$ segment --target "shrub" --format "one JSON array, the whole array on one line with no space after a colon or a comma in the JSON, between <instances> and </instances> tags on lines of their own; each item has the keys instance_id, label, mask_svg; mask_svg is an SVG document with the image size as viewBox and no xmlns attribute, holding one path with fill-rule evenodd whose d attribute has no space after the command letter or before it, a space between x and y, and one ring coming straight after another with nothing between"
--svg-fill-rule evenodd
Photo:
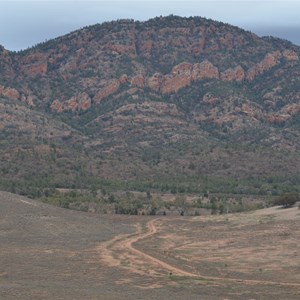
<instances>
[{"instance_id":1,"label":"shrub","mask_svg":"<svg viewBox=\"0 0 300 300\"><path fill-rule=\"evenodd\" d=\"M300 194L294 193L287 193L289 194L285 194L278 197L274 200L274 205L284 206L282 207L287 208L293 206L296 202L300 200L299 195Z\"/></svg>"}]
</instances>

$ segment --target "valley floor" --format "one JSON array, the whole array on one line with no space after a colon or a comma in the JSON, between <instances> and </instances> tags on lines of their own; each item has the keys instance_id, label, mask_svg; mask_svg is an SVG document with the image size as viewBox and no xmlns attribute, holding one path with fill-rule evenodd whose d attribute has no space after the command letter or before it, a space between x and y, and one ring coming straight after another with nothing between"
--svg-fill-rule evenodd
<instances>
[{"instance_id":1,"label":"valley floor","mask_svg":"<svg viewBox=\"0 0 300 300\"><path fill-rule=\"evenodd\" d=\"M300 237L299 226L300 212L298 208L283 209L272 208L249 213L214 216L180 217L163 216L159 217L141 216L99 215L73 211L50 206L13 194L0 192L0 299L152 299L300 299L300 267L299 263Z\"/></svg>"}]
</instances>

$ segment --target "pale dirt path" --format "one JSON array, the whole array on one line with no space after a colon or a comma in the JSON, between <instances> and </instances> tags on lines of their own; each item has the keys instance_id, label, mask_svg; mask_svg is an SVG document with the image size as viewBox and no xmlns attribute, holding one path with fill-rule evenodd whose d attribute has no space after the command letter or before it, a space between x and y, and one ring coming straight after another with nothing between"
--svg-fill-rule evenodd
<instances>
[{"instance_id":1,"label":"pale dirt path","mask_svg":"<svg viewBox=\"0 0 300 300\"><path fill-rule=\"evenodd\" d=\"M149 269L154 266L157 271L158 267L166 271L171 275L187 277L191 279L212 281L217 282L231 282L239 284L252 285L262 285L290 287L300 289L300 283L277 282L273 281L231 278L221 277L207 276L187 271L163 261L134 247L134 243L149 237L157 233L158 229L155 223L162 219L157 218L150 221L146 224L147 231L144 233L139 225L137 232L133 234L119 235L113 238L113 239L101 244L97 249L100 253L103 261L107 263L110 266L119 266L123 257L119 255L117 259L114 254L118 251L122 253L131 253L126 258L131 260L132 266L136 265L138 261L147 262Z\"/></svg>"},{"instance_id":2,"label":"pale dirt path","mask_svg":"<svg viewBox=\"0 0 300 300\"><path fill-rule=\"evenodd\" d=\"M170 273L175 275L182 276L194 277L198 277L198 275L183 270L169 264L144 252L134 247L133 244L139 241L151 236L158 232L158 230L156 226L155 227L155 222L160 219L153 219L146 224L148 231L129 238L128 239L121 242L123 247L126 249L148 261L152 264L154 264L160 267L161 269L166 270Z\"/></svg>"}]
</instances>

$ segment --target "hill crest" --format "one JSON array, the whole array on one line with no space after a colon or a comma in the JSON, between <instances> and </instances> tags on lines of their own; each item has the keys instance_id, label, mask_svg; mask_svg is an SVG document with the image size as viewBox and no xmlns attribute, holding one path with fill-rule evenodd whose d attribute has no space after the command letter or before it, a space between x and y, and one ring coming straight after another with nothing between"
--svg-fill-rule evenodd
<instances>
[{"instance_id":1,"label":"hill crest","mask_svg":"<svg viewBox=\"0 0 300 300\"><path fill-rule=\"evenodd\" d=\"M230 25L198 17L185 18L173 16L155 18L144 22L121 20L90 26L17 53L0 48L0 66L1 126L4 143L1 155L8 158L3 167L0 175L7 179L34 178L51 176L53 183L59 181L54 174L62 171L68 179L65 186L83 176L87 178L129 180L172 177L176 174L185 180L197 180L206 176L238 178L273 177L297 176L299 142L300 82L300 48L286 41L273 38L260 38L254 34ZM30 170L29 165L38 162L46 169L42 172ZM266 155L267 169L254 147ZM273 151L288 151L285 158ZM22 157L27 161L28 165L22 163ZM248 149L240 150L238 144ZM50 157L52 161L45 167Z\"/></svg>"}]
</instances>

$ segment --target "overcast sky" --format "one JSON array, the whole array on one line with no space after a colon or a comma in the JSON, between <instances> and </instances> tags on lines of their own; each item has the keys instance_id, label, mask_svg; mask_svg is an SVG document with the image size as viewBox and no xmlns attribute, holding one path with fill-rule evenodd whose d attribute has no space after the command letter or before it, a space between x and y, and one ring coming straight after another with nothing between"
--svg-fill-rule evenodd
<instances>
[{"instance_id":1,"label":"overcast sky","mask_svg":"<svg viewBox=\"0 0 300 300\"><path fill-rule=\"evenodd\" d=\"M19 0L0 0L0 44L10 50L18 50L27 48L33 45L70 32L88 25L124 18L129 18L142 21L161 15L166 16L171 14L183 16L201 16L232 24L254 32L260 35L271 35L287 39L300 45L300 0L211 0L185 1L151 0L130 1L124 0L114 1L96 0L92 1L74 0L41 0L37 1Z\"/></svg>"}]
</instances>

